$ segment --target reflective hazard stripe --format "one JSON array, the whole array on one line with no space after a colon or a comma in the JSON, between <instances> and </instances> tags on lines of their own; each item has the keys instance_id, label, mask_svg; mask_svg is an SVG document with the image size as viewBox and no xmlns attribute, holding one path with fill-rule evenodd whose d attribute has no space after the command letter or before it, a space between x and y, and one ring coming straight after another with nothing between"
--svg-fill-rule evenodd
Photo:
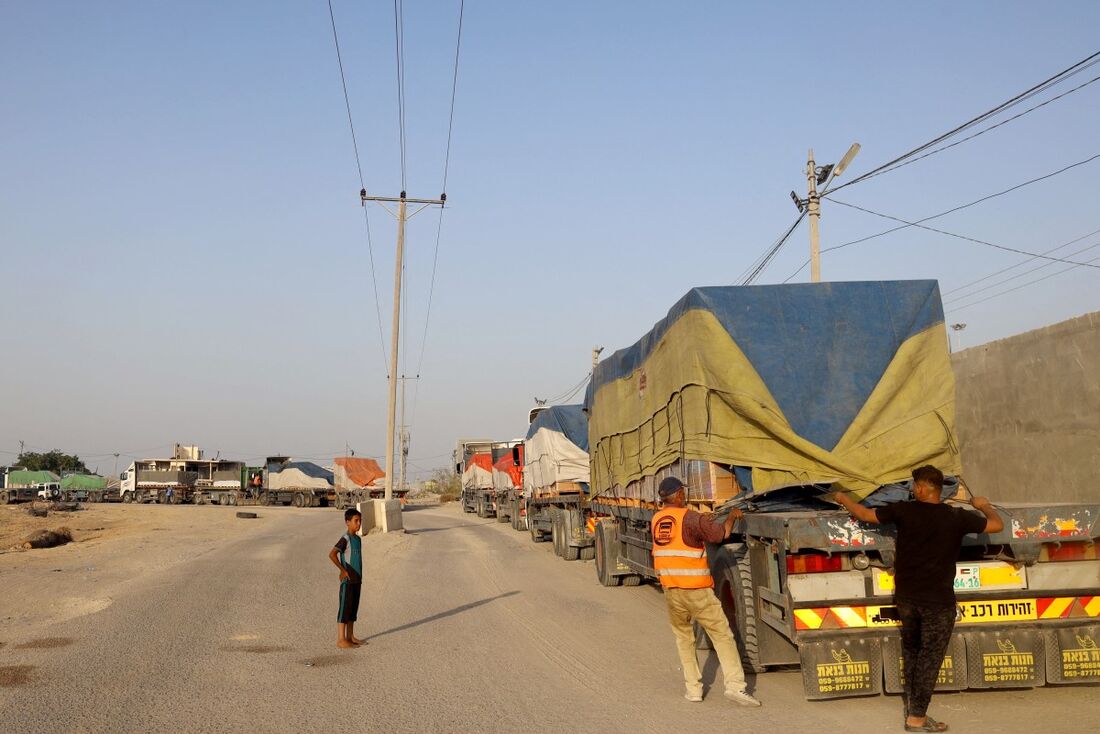
<instances>
[{"instance_id":1,"label":"reflective hazard stripe","mask_svg":"<svg viewBox=\"0 0 1100 734\"><path fill-rule=\"evenodd\" d=\"M699 558L703 558L705 555L705 550L698 550L700 551L678 550L653 550L653 557L676 557Z\"/></svg>"},{"instance_id":2,"label":"reflective hazard stripe","mask_svg":"<svg viewBox=\"0 0 1100 734\"><path fill-rule=\"evenodd\" d=\"M1061 598L1043 599L1037 600L1037 605L1040 609L1039 618L1043 619L1060 618L1068 615L1070 608L1075 600L1072 596L1068 598Z\"/></svg>"},{"instance_id":3,"label":"reflective hazard stripe","mask_svg":"<svg viewBox=\"0 0 1100 734\"><path fill-rule=\"evenodd\" d=\"M711 576L709 569L661 569L657 571L659 576Z\"/></svg>"},{"instance_id":4,"label":"reflective hazard stripe","mask_svg":"<svg viewBox=\"0 0 1100 734\"><path fill-rule=\"evenodd\" d=\"M820 628L826 609L794 609L795 625L797 630L815 630Z\"/></svg>"}]
</instances>

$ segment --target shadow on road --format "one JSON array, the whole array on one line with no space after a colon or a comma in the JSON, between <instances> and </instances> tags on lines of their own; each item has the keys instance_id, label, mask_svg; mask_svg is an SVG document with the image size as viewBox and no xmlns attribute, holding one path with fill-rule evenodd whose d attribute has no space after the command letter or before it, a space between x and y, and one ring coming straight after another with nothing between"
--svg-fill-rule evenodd
<instances>
[{"instance_id":1,"label":"shadow on road","mask_svg":"<svg viewBox=\"0 0 1100 734\"><path fill-rule=\"evenodd\" d=\"M429 623L485 605L494 601L521 593L515 590L491 597L465 604L455 608L412 622L383 631L370 636L364 639L372 640L382 636L399 632Z\"/></svg>"},{"instance_id":2,"label":"shadow on road","mask_svg":"<svg viewBox=\"0 0 1100 734\"><path fill-rule=\"evenodd\" d=\"M434 532L454 530L454 529L469 528L492 527L495 523L491 521L484 521L476 523L466 523L449 526L423 528L414 530L406 530L406 535L416 535Z\"/></svg>"}]
</instances>

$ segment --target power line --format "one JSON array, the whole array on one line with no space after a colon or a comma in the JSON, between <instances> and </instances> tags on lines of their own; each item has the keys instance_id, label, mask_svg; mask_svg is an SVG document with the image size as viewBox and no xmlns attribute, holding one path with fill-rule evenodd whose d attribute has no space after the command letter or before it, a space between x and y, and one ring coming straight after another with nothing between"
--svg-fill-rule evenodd
<instances>
[{"instance_id":1,"label":"power line","mask_svg":"<svg viewBox=\"0 0 1100 734\"><path fill-rule=\"evenodd\" d=\"M459 14L450 106L441 191L443 192L441 197L445 202L449 170L449 159L451 148L460 53L464 11L464 0L461 0ZM424 357L436 276L437 271L438 257L445 206L440 207L436 233L432 268L422 341L422 347L416 370L418 377L421 370Z\"/></svg>"},{"instance_id":2,"label":"power line","mask_svg":"<svg viewBox=\"0 0 1100 734\"><path fill-rule=\"evenodd\" d=\"M1100 267L1096 266L1018 249L963 235L958 234L924 225L917 222L910 222L891 215L885 214L861 207L834 200L834 202L876 216L903 223L907 226L914 226L929 231L997 249L1024 255L1034 258L1038 258L1075 265L1093 267Z\"/></svg>"},{"instance_id":3,"label":"power line","mask_svg":"<svg viewBox=\"0 0 1100 734\"><path fill-rule=\"evenodd\" d=\"M864 175L858 180L864 180L896 170L962 144L1016 120L1049 104L1063 98L1100 80L1100 75L1082 84L1004 120L957 141L906 160L886 170L877 173Z\"/></svg>"},{"instance_id":4,"label":"power line","mask_svg":"<svg viewBox=\"0 0 1100 734\"><path fill-rule=\"evenodd\" d=\"M399 129L399 139L402 192L407 191L406 178L406 136L405 113L404 71L403 18L403 0L394 0L395 44Z\"/></svg>"},{"instance_id":5,"label":"power line","mask_svg":"<svg viewBox=\"0 0 1100 734\"><path fill-rule=\"evenodd\" d=\"M768 250L757 259L741 277L738 284L743 286L753 283L759 275L763 272L806 216L806 211L803 211L789 227L773 244Z\"/></svg>"},{"instance_id":6,"label":"power line","mask_svg":"<svg viewBox=\"0 0 1100 734\"><path fill-rule=\"evenodd\" d=\"M328 6L339 70L357 169L362 193L366 191L365 182L350 105L350 100L348 92L332 4L332 0L328 0ZM372 239L368 209L364 205L363 210L366 229L369 258L371 273L372 288L376 309L376 316L382 357L384 365L387 361L386 350L381 321L381 312L376 279Z\"/></svg>"},{"instance_id":7,"label":"power line","mask_svg":"<svg viewBox=\"0 0 1100 734\"><path fill-rule=\"evenodd\" d=\"M902 225L837 245L822 249L822 254L855 245L911 227L916 227L1002 249L1013 249L921 225L921 224L954 213L1048 179L1099 159L1100 153L1066 166L1057 170L1012 186L1001 191L981 197L975 200L917 220L912 222L877 212L833 198L829 199L834 203L898 222ZM784 284L796 276L810 263L808 259L793 273L785 279ZM1011 250L1034 257L1048 257L1045 255L1016 250Z\"/></svg>"},{"instance_id":8,"label":"power line","mask_svg":"<svg viewBox=\"0 0 1100 734\"><path fill-rule=\"evenodd\" d=\"M954 313L1007 294L1063 274L1080 266L1096 267L1100 269L1100 264L1094 264L1100 261L1100 257L1096 257L1082 263L1074 263L1069 266L1058 271L1047 275L991 295L979 300L950 309L949 310Z\"/></svg>"},{"instance_id":9,"label":"power line","mask_svg":"<svg viewBox=\"0 0 1100 734\"><path fill-rule=\"evenodd\" d=\"M980 278L942 293L945 297L951 294L970 287L984 281L1020 267L1037 258L1028 258L1013 265L1000 269ZM1091 232L1059 245L1044 252L1043 254L1050 254L1058 250L1098 234L1100 234L1100 228Z\"/></svg>"},{"instance_id":10,"label":"power line","mask_svg":"<svg viewBox=\"0 0 1100 734\"><path fill-rule=\"evenodd\" d=\"M912 158L962 132L1028 99L1100 62L1100 50L1060 72L989 110L884 164L831 190L832 193L865 180L894 168L907 159Z\"/></svg>"},{"instance_id":11,"label":"power line","mask_svg":"<svg viewBox=\"0 0 1100 734\"><path fill-rule=\"evenodd\" d=\"M969 292L963 293L952 298L945 298L944 303L946 305L966 300L976 295L989 290L1003 286L1013 281L1054 265L1054 262L1047 262L1000 281ZM1073 257L1100 247L1100 242L1097 242L1068 254L1068 257ZM1035 258L1031 258L1022 262L1029 262Z\"/></svg>"}]
</instances>

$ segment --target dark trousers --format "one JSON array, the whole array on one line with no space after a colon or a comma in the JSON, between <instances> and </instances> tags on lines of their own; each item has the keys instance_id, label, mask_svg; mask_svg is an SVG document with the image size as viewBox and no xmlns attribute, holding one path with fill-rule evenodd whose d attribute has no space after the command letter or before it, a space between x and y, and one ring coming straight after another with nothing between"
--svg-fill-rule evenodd
<instances>
[{"instance_id":1,"label":"dark trousers","mask_svg":"<svg viewBox=\"0 0 1100 734\"><path fill-rule=\"evenodd\" d=\"M954 606L935 606L898 602L896 605L902 626L901 636L904 666L905 687L908 715L915 717L925 717L956 619L956 610Z\"/></svg>"}]
</instances>

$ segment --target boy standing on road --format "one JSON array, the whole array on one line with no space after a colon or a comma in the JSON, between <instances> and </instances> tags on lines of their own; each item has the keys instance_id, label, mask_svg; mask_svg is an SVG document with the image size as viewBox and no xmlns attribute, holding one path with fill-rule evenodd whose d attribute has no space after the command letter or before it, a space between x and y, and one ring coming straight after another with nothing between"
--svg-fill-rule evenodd
<instances>
[{"instance_id":1,"label":"boy standing on road","mask_svg":"<svg viewBox=\"0 0 1100 734\"><path fill-rule=\"evenodd\" d=\"M831 496L857 519L871 524L892 523L897 527L894 600L900 618L905 682L906 732L941 732L947 730L947 725L927 716L926 712L956 619L954 583L958 555L964 535L972 533L995 533L1003 530L1003 522L986 497L971 497L971 504L981 515L942 504L943 473L929 464L912 471L914 501L900 502L873 509L861 505L841 492Z\"/></svg>"},{"instance_id":2,"label":"boy standing on road","mask_svg":"<svg viewBox=\"0 0 1100 734\"><path fill-rule=\"evenodd\" d=\"M344 512L347 531L337 542L329 554L329 558L340 570L340 581L337 646L341 648L352 648L360 645L364 642L354 637L353 628L356 621L362 583L362 570L361 539L358 534L361 527L362 518L358 509L350 508Z\"/></svg>"}]
</instances>

